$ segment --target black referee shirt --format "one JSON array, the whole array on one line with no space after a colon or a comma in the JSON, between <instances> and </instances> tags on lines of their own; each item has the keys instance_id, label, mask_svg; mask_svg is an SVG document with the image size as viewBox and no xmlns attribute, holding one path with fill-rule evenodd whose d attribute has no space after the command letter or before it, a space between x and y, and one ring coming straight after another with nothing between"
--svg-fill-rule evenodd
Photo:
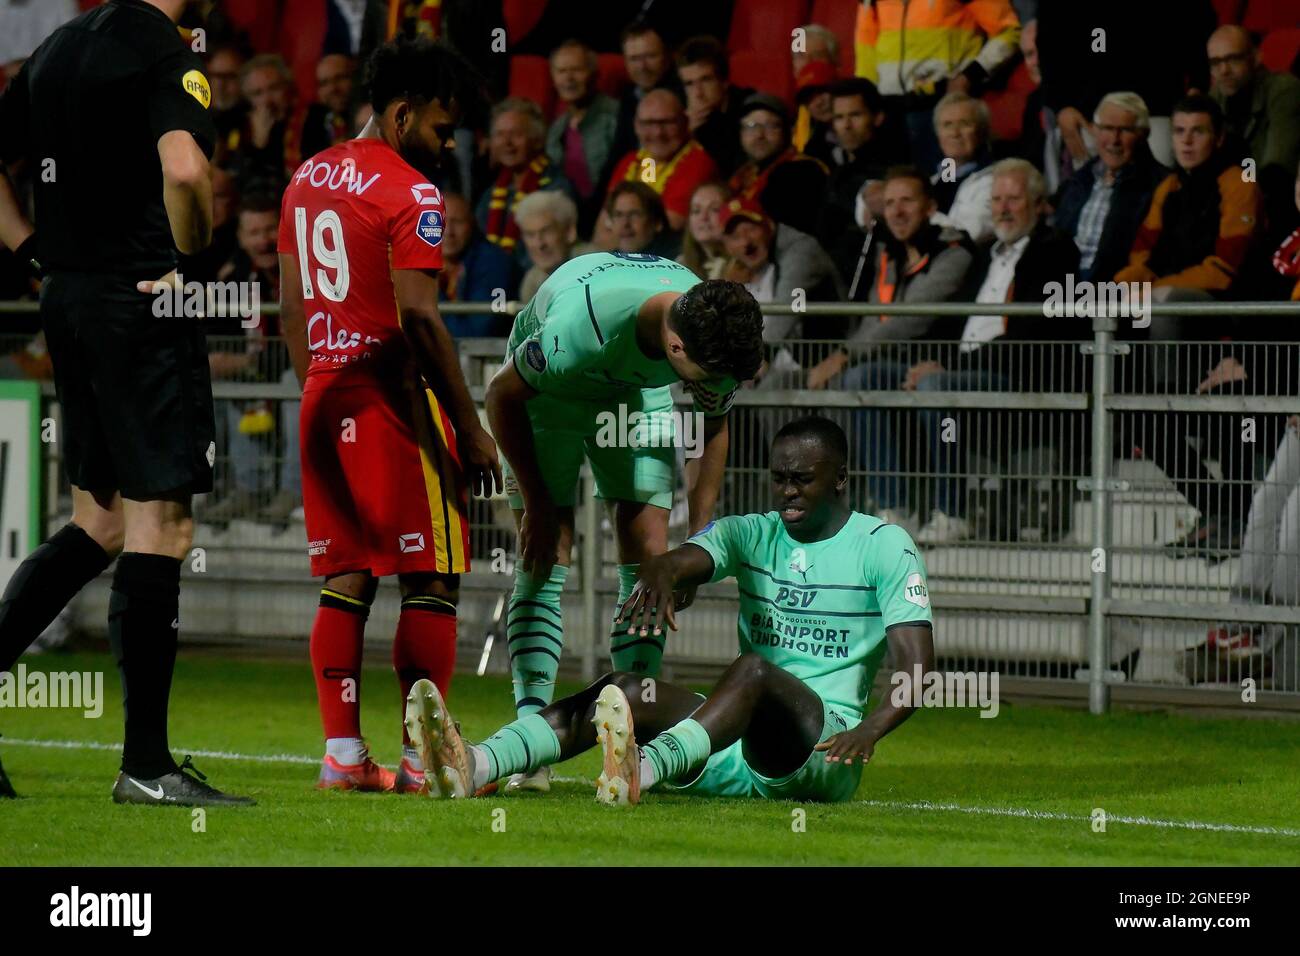
<instances>
[{"instance_id":1,"label":"black referee shirt","mask_svg":"<svg viewBox=\"0 0 1300 956\"><path fill-rule=\"evenodd\" d=\"M39 260L49 272L116 273L130 279L158 278L177 266L177 255L163 201L163 180L157 144L171 130L188 131L210 158L216 134L209 112L210 90L199 59L182 38L176 24L155 7L138 0L112 0L56 29L36 50L0 97L0 161L29 160L36 185L35 208Z\"/></svg>"}]
</instances>

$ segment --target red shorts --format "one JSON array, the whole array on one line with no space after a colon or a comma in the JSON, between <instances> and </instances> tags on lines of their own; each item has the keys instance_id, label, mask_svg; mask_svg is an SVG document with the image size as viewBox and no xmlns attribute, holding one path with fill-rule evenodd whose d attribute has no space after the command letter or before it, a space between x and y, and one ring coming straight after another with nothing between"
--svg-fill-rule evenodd
<instances>
[{"instance_id":1,"label":"red shorts","mask_svg":"<svg viewBox=\"0 0 1300 956\"><path fill-rule=\"evenodd\" d=\"M327 384L304 391L300 415L300 443L305 520L312 576L320 577L367 570L376 577L418 572L463 573L469 570L467 493L451 424L431 391L415 386L355 383L355 379L343 388Z\"/></svg>"}]
</instances>

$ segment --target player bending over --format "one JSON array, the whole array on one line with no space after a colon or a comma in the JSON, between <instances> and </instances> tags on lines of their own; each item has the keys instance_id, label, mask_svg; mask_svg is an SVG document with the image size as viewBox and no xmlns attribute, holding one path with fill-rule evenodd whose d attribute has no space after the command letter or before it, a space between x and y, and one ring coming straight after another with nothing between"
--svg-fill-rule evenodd
<instances>
[{"instance_id":1,"label":"player bending over","mask_svg":"<svg viewBox=\"0 0 1300 956\"><path fill-rule=\"evenodd\" d=\"M480 744L466 745L432 684L417 683L408 699L406 724L424 752L432 795L462 797L491 779L568 759L600 743L605 755L596 797L605 803L637 803L643 789L654 786L696 794L830 801L850 800L878 740L912 714L885 696L864 720L867 697L888 645L898 670L934 669L932 630L924 564L906 530L849 509L845 501L847 445L843 430L827 419L813 416L788 423L775 437L770 457L775 512L720 518L677 549L643 561L635 589L618 617L642 635L676 627L673 591L734 576L739 586L739 655L705 699L683 688L627 672L610 673L582 691L508 725Z\"/></svg>"},{"instance_id":2,"label":"player bending over","mask_svg":"<svg viewBox=\"0 0 1300 956\"><path fill-rule=\"evenodd\" d=\"M551 702L563 643L561 594L572 556L575 493L584 456L591 464L598 496L612 503L618 550L619 604L630 596L641 561L665 551L675 477L676 445L693 437L675 429L669 385L681 379L693 396L695 412L688 422L703 422L687 455L689 529L696 532L710 520L719 491L728 445L726 416L739 383L754 376L762 359L762 315L752 296L739 283L701 280L681 264L650 255L617 253L583 255L557 268L513 324L506 363L490 384L486 399L489 421L507 463L506 486L519 534L518 558L506 622L517 716L533 715ZM659 672L664 636L610 633L613 668L655 678ZM549 790L548 770L511 779L509 789ZM622 435L622 425L641 419L640 429Z\"/></svg>"},{"instance_id":3,"label":"player bending over","mask_svg":"<svg viewBox=\"0 0 1300 956\"><path fill-rule=\"evenodd\" d=\"M309 647L327 745L317 787L412 792L423 787L423 769L407 738L397 776L372 761L360 732L359 686L364 627L379 577L397 574L402 598L392 658L404 697L418 678L429 678L446 693L455 658L458 575L469 568L466 484L486 496L502 485L494 442L481 425L461 373L456 350L438 314L436 273L442 266L443 198L430 182L456 120L478 97L468 65L452 51L425 41L400 41L378 48L367 68L374 117L357 138L321 152L300 167L284 194L280 238L283 323L294 367L303 389L300 432L305 520L313 576L325 577Z\"/></svg>"}]
</instances>

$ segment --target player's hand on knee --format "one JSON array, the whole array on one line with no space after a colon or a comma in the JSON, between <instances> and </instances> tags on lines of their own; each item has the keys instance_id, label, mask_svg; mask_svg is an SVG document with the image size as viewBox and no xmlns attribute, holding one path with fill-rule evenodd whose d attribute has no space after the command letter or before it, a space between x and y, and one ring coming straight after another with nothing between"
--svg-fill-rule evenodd
<instances>
[{"instance_id":1,"label":"player's hand on knee","mask_svg":"<svg viewBox=\"0 0 1300 956\"><path fill-rule=\"evenodd\" d=\"M868 763L873 755L875 740L867 733L861 730L861 725L853 730L838 733L814 746L814 752L826 752L826 762L840 762L851 766L856 757L864 765Z\"/></svg>"},{"instance_id":2,"label":"player's hand on knee","mask_svg":"<svg viewBox=\"0 0 1300 956\"><path fill-rule=\"evenodd\" d=\"M628 634L638 630L644 637L652 628L655 635L662 633L665 621L672 630L677 630L675 615L674 578L671 565L661 555L642 561L638 571L638 580L631 595L620 610L618 623L628 622Z\"/></svg>"},{"instance_id":3,"label":"player's hand on knee","mask_svg":"<svg viewBox=\"0 0 1300 956\"><path fill-rule=\"evenodd\" d=\"M480 427L474 432L466 436L463 446L463 452L465 464L465 475L470 492L480 497L486 498L504 490L504 484L497 446L489 431Z\"/></svg>"},{"instance_id":4,"label":"player's hand on knee","mask_svg":"<svg viewBox=\"0 0 1300 956\"><path fill-rule=\"evenodd\" d=\"M663 631L665 622L671 630L677 631L674 609L674 599L671 588L660 590L646 586L643 582L639 582L620 612L619 623L628 623L627 634L639 633L641 637L651 633L658 637Z\"/></svg>"}]
</instances>

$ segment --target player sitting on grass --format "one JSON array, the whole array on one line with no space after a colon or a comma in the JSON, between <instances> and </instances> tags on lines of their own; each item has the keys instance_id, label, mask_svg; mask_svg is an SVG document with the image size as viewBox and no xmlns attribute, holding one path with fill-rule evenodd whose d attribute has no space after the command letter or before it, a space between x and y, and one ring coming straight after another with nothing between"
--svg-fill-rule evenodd
<instances>
[{"instance_id":1,"label":"player sitting on grass","mask_svg":"<svg viewBox=\"0 0 1300 956\"><path fill-rule=\"evenodd\" d=\"M432 683L417 682L407 699L407 727L423 754L431 796L461 797L501 776L566 760L600 743L605 755L596 797L604 803L637 803L643 789L654 786L698 794L829 801L850 800L878 740L909 717L913 708L895 705L887 694L863 720L868 694L888 646L897 670L934 669L932 630L924 564L906 530L849 509L845 501L847 444L843 431L828 419L811 416L782 427L771 448L770 468L776 508L774 512L720 518L677 549L643 561L635 589L618 616L643 634L676 628L673 591L734 576L739 586L739 654L706 698L679 687L626 672L609 674L578 693L507 725L479 745L466 744Z\"/></svg>"},{"instance_id":2,"label":"player sitting on grass","mask_svg":"<svg viewBox=\"0 0 1300 956\"><path fill-rule=\"evenodd\" d=\"M517 318L509 338L507 362L490 383L485 402L492 429L508 465L505 479L519 534L515 582L508 609L507 630L517 716L535 713L551 702L563 643L561 593L568 570L573 535L575 491L583 458L590 460L598 497L612 502L618 551L619 603L630 595L640 562L667 549L668 519L673 497L677 443L688 447L687 488L690 530L697 531L710 520L720 487L728 447L727 414L738 383L754 376L762 360L762 315L753 297L739 283L703 280L680 264L650 255L615 252L583 255L557 268ZM611 634L613 668L657 677L663 649L662 636ZM699 434L677 432L669 386L681 379L694 397ZM508 789L549 790L547 770L510 780Z\"/></svg>"}]
</instances>

